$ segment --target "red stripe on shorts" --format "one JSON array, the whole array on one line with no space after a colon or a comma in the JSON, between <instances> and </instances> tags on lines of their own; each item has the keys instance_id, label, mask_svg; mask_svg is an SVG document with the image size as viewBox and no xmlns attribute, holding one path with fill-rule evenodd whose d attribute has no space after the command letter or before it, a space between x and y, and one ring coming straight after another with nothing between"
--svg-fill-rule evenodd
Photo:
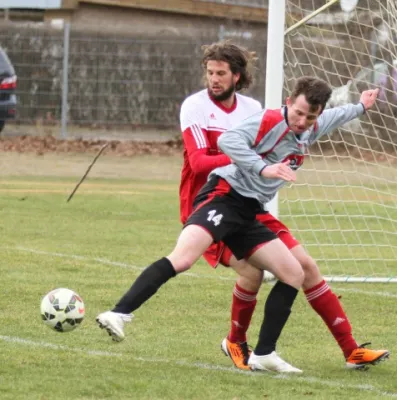
<instances>
[{"instance_id":1,"label":"red stripe on shorts","mask_svg":"<svg viewBox=\"0 0 397 400\"><path fill-rule=\"evenodd\" d=\"M199 204L193 211L194 212L198 210L202 207L210 202L217 196L224 196L230 192L231 188L230 184L225 180L221 178L220 178L217 185L216 185L214 189L209 195L206 200Z\"/></svg>"}]
</instances>

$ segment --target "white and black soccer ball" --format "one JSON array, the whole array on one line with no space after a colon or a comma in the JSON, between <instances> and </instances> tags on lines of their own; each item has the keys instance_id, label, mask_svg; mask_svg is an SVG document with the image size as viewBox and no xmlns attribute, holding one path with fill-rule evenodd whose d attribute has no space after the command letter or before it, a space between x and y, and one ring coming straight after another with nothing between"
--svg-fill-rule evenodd
<instances>
[{"instance_id":1,"label":"white and black soccer ball","mask_svg":"<svg viewBox=\"0 0 397 400\"><path fill-rule=\"evenodd\" d=\"M68 332L73 330L80 325L83 320L85 313L85 307L82 299L75 291L65 288L59 288L51 291L45 295L41 302L41 307L40 307L42 319L46 325L58 332Z\"/></svg>"}]
</instances>

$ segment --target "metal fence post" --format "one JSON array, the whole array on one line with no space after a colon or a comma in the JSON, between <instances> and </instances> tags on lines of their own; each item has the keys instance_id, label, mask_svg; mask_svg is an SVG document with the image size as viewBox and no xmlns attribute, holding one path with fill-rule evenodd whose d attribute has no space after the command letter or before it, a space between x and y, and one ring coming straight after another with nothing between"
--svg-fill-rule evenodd
<instances>
[{"instance_id":1,"label":"metal fence post","mask_svg":"<svg viewBox=\"0 0 397 400\"><path fill-rule=\"evenodd\" d=\"M62 139L66 139L68 135L67 132L68 108L68 80L69 58L69 52L70 30L70 23L65 21L64 28L64 42L63 65L62 95L61 114L61 135Z\"/></svg>"},{"instance_id":2,"label":"metal fence post","mask_svg":"<svg viewBox=\"0 0 397 400\"><path fill-rule=\"evenodd\" d=\"M219 27L218 34L218 41L223 41L225 38L225 28L223 24L222 23Z\"/></svg>"}]
</instances>

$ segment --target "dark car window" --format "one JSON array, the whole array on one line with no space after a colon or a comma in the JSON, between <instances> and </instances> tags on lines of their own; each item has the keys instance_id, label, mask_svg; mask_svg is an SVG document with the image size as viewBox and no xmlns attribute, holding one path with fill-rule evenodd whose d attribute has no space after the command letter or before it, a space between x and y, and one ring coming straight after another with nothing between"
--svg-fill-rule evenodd
<instances>
[{"instance_id":1,"label":"dark car window","mask_svg":"<svg viewBox=\"0 0 397 400\"><path fill-rule=\"evenodd\" d=\"M11 76L15 75L15 71L7 55L4 51L4 50L0 48L0 76L4 77L5 76Z\"/></svg>"}]
</instances>

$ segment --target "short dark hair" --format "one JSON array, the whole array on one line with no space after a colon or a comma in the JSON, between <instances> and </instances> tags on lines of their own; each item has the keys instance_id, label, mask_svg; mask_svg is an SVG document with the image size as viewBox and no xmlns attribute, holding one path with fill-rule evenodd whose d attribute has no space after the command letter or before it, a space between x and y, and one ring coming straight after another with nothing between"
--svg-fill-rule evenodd
<instances>
[{"instance_id":1,"label":"short dark hair","mask_svg":"<svg viewBox=\"0 0 397 400\"><path fill-rule=\"evenodd\" d=\"M294 102L298 96L303 95L305 96L307 102L309 103L311 111L317 111L319 106L321 106L321 111L325 109L326 104L330 98L332 93L332 90L328 83L320 79L312 77L304 76L297 79L293 90L290 96L291 101Z\"/></svg>"},{"instance_id":2,"label":"short dark hair","mask_svg":"<svg viewBox=\"0 0 397 400\"><path fill-rule=\"evenodd\" d=\"M253 82L253 78L252 74L257 57L255 52L251 52L243 47L233 44L228 41L223 41L203 46L202 45L203 55L201 62L202 67L206 70L208 61L223 61L229 64L230 69L233 74L240 74L240 78L236 84L236 91L243 89L247 89ZM205 81L205 74L204 79Z\"/></svg>"}]
</instances>

